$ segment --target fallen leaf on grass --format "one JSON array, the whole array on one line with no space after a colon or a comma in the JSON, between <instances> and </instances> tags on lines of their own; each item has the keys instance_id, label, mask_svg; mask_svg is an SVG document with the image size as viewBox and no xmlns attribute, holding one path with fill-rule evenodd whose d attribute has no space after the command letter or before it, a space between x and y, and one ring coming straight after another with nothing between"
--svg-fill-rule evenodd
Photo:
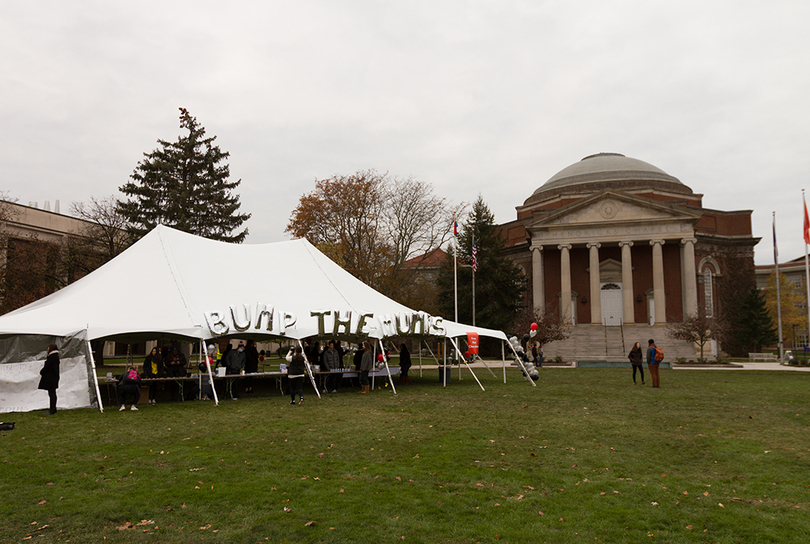
<instances>
[{"instance_id":1,"label":"fallen leaf on grass","mask_svg":"<svg viewBox=\"0 0 810 544\"><path fill-rule=\"evenodd\" d=\"M544 512L540 511L538 511L538 513L540 516L544 516Z\"/></svg>"},{"instance_id":2,"label":"fallen leaf on grass","mask_svg":"<svg viewBox=\"0 0 810 544\"><path fill-rule=\"evenodd\" d=\"M43 500L39 502L38 501L37 505L43 505L47 503L47 500Z\"/></svg>"},{"instance_id":3,"label":"fallen leaf on grass","mask_svg":"<svg viewBox=\"0 0 810 544\"><path fill-rule=\"evenodd\" d=\"M315 524L317 522L313 521L310 521L304 524L307 527L309 527Z\"/></svg>"},{"instance_id":4,"label":"fallen leaf on grass","mask_svg":"<svg viewBox=\"0 0 810 544\"><path fill-rule=\"evenodd\" d=\"M693 525L687 525L686 528L690 530L693 529Z\"/></svg>"},{"instance_id":5,"label":"fallen leaf on grass","mask_svg":"<svg viewBox=\"0 0 810 544\"><path fill-rule=\"evenodd\" d=\"M212 525L208 524L199 528L201 529L199 530L206 530L210 528L211 526Z\"/></svg>"},{"instance_id":6,"label":"fallen leaf on grass","mask_svg":"<svg viewBox=\"0 0 810 544\"><path fill-rule=\"evenodd\" d=\"M287 507L284 507L283 510L285 512L291 512L291 509Z\"/></svg>"},{"instance_id":7,"label":"fallen leaf on grass","mask_svg":"<svg viewBox=\"0 0 810 544\"><path fill-rule=\"evenodd\" d=\"M718 506L722 508L724 508L724 505L722 503L718 503Z\"/></svg>"}]
</instances>

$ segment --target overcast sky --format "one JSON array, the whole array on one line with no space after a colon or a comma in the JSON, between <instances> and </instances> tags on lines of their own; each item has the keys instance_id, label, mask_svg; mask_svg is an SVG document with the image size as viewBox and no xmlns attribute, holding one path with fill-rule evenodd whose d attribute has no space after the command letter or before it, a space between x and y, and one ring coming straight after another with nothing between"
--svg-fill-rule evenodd
<instances>
[{"instance_id":1,"label":"overcast sky","mask_svg":"<svg viewBox=\"0 0 810 544\"><path fill-rule=\"evenodd\" d=\"M655 165L704 196L703 206L722 210L753 210L754 235L764 238L756 248L756 264L772 263L771 213L776 211L780 262L803 255L801 192L810 177L810 3L797 0L604 1L305 1L22 1L0 0L0 189L23 204L59 200L63 214L71 202L116 195L145 153L157 148L157 139L174 140L180 135L178 107L186 107L229 156L231 175L240 180L241 207L250 214L248 244L288 239L283 230L301 195L314 189L314 180L367 168L433 183L436 194L453 202L474 200L480 193L500 224L516 218L515 208L559 170L595 152L617 152Z\"/></svg>"}]
</instances>

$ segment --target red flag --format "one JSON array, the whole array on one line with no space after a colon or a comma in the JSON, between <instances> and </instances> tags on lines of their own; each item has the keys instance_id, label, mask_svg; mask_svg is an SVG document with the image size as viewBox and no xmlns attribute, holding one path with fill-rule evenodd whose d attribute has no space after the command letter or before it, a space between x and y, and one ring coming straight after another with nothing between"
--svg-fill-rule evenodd
<instances>
[{"instance_id":1,"label":"red flag","mask_svg":"<svg viewBox=\"0 0 810 544\"><path fill-rule=\"evenodd\" d=\"M804 215L803 232L804 240L806 244L810 244L810 219L808 216L808 212L805 199L804 201L804 195L803 193Z\"/></svg>"}]
</instances>

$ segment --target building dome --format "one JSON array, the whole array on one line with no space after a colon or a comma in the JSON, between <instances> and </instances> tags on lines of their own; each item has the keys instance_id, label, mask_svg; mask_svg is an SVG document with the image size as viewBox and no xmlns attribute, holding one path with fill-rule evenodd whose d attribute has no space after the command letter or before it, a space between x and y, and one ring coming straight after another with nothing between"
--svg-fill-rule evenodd
<instances>
[{"instance_id":1,"label":"building dome","mask_svg":"<svg viewBox=\"0 0 810 544\"><path fill-rule=\"evenodd\" d=\"M692 190L677 179L658 168L641 160L630 158L618 153L598 153L584 158L580 161L565 168L553 176L533 193L523 205L529 205L564 192L591 193L607 189L624 190L640 187L649 187L679 194L692 195Z\"/></svg>"}]
</instances>

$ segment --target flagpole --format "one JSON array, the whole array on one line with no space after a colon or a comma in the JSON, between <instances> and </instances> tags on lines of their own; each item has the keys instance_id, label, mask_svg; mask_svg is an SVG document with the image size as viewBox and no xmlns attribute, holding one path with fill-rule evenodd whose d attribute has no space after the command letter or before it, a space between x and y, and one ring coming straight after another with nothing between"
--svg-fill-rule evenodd
<instances>
[{"instance_id":1,"label":"flagpole","mask_svg":"<svg viewBox=\"0 0 810 544\"><path fill-rule=\"evenodd\" d=\"M475 242L475 237L473 232L472 237L472 253L473 257L472 276L472 325L475 326L476 324L476 315L475 292L475 279L477 264L477 260Z\"/></svg>"},{"instance_id":2,"label":"flagpole","mask_svg":"<svg viewBox=\"0 0 810 544\"><path fill-rule=\"evenodd\" d=\"M453 245L454 251L454 311L455 309L454 317L454 321L458 324L458 303L457 280L457 261L458 245L457 220L456 213L454 210L454 241Z\"/></svg>"},{"instance_id":3,"label":"flagpole","mask_svg":"<svg viewBox=\"0 0 810 544\"><path fill-rule=\"evenodd\" d=\"M806 286L807 290L807 295L806 304L808 312L808 334L805 338L805 347L810 340L810 265L808 265L808 244L810 244L810 218L808 215L807 207L805 199L805 190L802 189L803 202L804 208L804 219L803 232L805 251Z\"/></svg>"},{"instance_id":4,"label":"flagpole","mask_svg":"<svg viewBox=\"0 0 810 544\"><path fill-rule=\"evenodd\" d=\"M775 210L773 213L773 240L774 254L775 268L777 312L778 322L778 336L779 358L780 364L783 360L784 353L783 346L783 334L782 327L781 304L780 283L778 255L776 232Z\"/></svg>"}]
</instances>

